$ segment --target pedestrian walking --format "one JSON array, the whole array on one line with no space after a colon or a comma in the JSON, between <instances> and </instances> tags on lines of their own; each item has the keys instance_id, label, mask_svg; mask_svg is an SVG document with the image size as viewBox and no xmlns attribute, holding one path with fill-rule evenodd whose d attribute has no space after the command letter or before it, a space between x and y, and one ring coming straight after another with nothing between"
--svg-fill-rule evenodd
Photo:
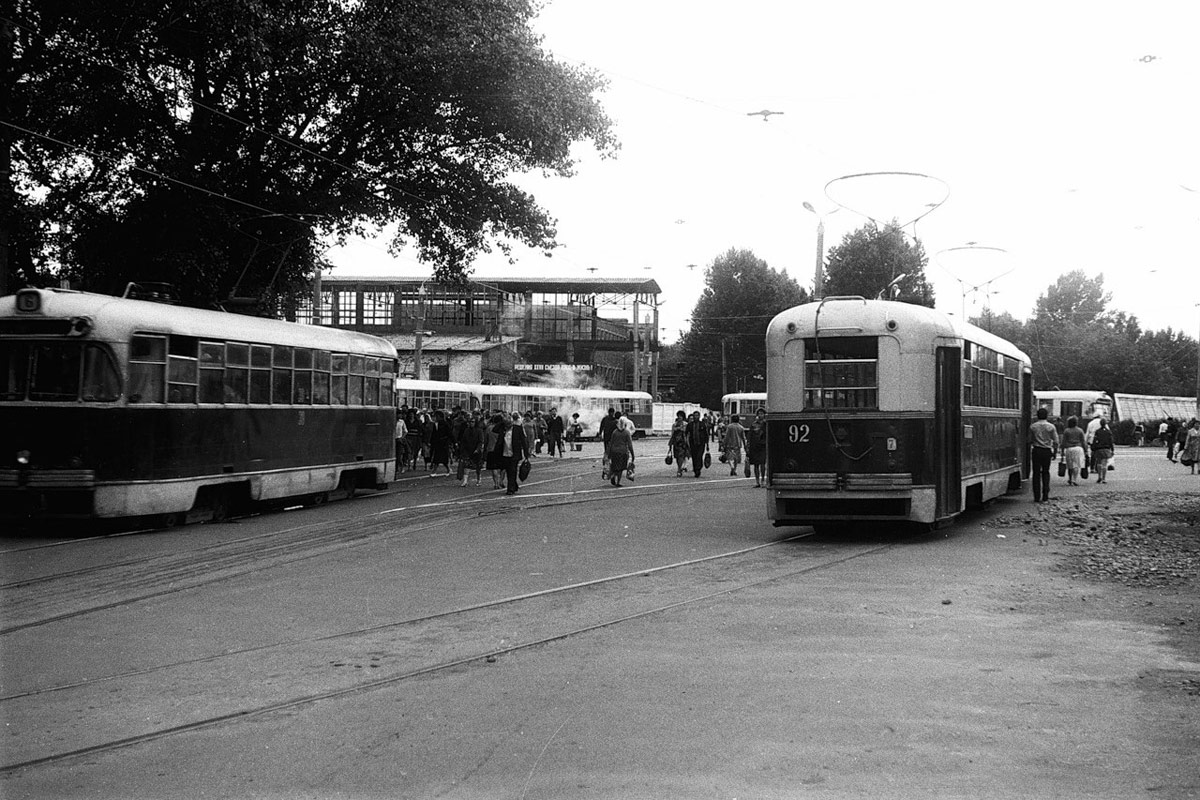
<instances>
[{"instance_id":1,"label":"pedestrian walking","mask_svg":"<svg viewBox=\"0 0 1200 800\"><path fill-rule=\"evenodd\" d=\"M682 477L690 452L687 440L687 415L682 409L676 412L676 418L672 425L668 448L670 456L676 467L677 477Z\"/></svg>"},{"instance_id":2,"label":"pedestrian walking","mask_svg":"<svg viewBox=\"0 0 1200 800\"><path fill-rule=\"evenodd\" d=\"M444 476L450 476L450 455L452 444L452 431L443 409L438 409L433 412L429 436L429 477L436 477L438 466L444 467Z\"/></svg>"},{"instance_id":3,"label":"pedestrian walking","mask_svg":"<svg viewBox=\"0 0 1200 800\"><path fill-rule=\"evenodd\" d=\"M556 408L551 408L548 413L547 426L548 446L549 454L552 458L556 456L560 458L564 457L563 434L564 436L564 423Z\"/></svg>"},{"instance_id":4,"label":"pedestrian walking","mask_svg":"<svg viewBox=\"0 0 1200 800\"><path fill-rule=\"evenodd\" d=\"M708 449L710 433L708 426L698 412L693 412L690 417L685 432L689 453L692 463L694 477L699 478L704 465L703 460Z\"/></svg>"},{"instance_id":5,"label":"pedestrian walking","mask_svg":"<svg viewBox=\"0 0 1200 800\"><path fill-rule=\"evenodd\" d=\"M1031 447L1031 456L1033 472L1032 483L1035 502L1045 502L1049 499L1050 476L1050 464L1057 454L1059 444L1058 433L1054 425L1047 420L1048 412L1044 407L1037 410L1037 420L1030 425L1028 436Z\"/></svg>"},{"instance_id":6,"label":"pedestrian walking","mask_svg":"<svg viewBox=\"0 0 1200 800\"><path fill-rule=\"evenodd\" d=\"M475 485L480 486L482 468L484 468L487 427L481 415L477 418L469 420L462 430L459 440L458 456L457 479L462 487L468 487L468 471L475 471Z\"/></svg>"},{"instance_id":7,"label":"pedestrian walking","mask_svg":"<svg viewBox=\"0 0 1200 800\"><path fill-rule=\"evenodd\" d=\"M745 429L740 423L740 418L739 414L732 414L726 426L723 434L722 445L722 461L731 467L730 476L737 476L738 468L742 462L746 436Z\"/></svg>"},{"instance_id":8,"label":"pedestrian walking","mask_svg":"<svg viewBox=\"0 0 1200 800\"><path fill-rule=\"evenodd\" d=\"M746 436L747 448L747 459L749 464L753 469L756 487L761 487L766 481L765 463L766 459L766 412L764 408L758 408Z\"/></svg>"},{"instance_id":9,"label":"pedestrian walking","mask_svg":"<svg viewBox=\"0 0 1200 800\"><path fill-rule=\"evenodd\" d=\"M626 471L633 469L634 459L634 451L632 435L627 427L618 424L610 439L609 450L609 480L612 485L618 487L622 485L621 480Z\"/></svg>"},{"instance_id":10,"label":"pedestrian walking","mask_svg":"<svg viewBox=\"0 0 1200 800\"><path fill-rule=\"evenodd\" d=\"M1073 416L1067 420L1066 427L1062 435L1061 444L1067 477L1068 485L1075 486L1079 485L1080 474L1086 463L1086 450L1087 438L1085 432L1078 425L1078 420Z\"/></svg>"},{"instance_id":11,"label":"pedestrian walking","mask_svg":"<svg viewBox=\"0 0 1200 800\"><path fill-rule=\"evenodd\" d=\"M616 412L613 407L609 407L606 415L601 421L599 425L599 431L601 440L603 445L602 458L602 479L608 479L609 449L609 445L612 433L615 429L617 423Z\"/></svg>"},{"instance_id":12,"label":"pedestrian walking","mask_svg":"<svg viewBox=\"0 0 1200 800\"><path fill-rule=\"evenodd\" d=\"M404 473L405 456L407 449L407 428L404 417L401 411L397 409L397 418L394 431L396 459L396 467L397 473Z\"/></svg>"},{"instance_id":13,"label":"pedestrian walking","mask_svg":"<svg viewBox=\"0 0 1200 800\"><path fill-rule=\"evenodd\" d=\"M496 462L505 476L506 495L515 495L518 491L518 471L520 464L529 459L529 451L527 441L520 423L520 415L515 413L510 417L501 415L500 427L494 452Z\"/></svg>"},{"instance_id":14,"label":"pedestrian walking","mask_svg":"<svg viewBox=\"0 0 1200 800\"><path fill-rule=\"evenodd\" d=\"M1177 431L1175 441L1175 453L1177 459L1182 459L1188 434L1191 426L1191 421L1185 424L1181 418Z\"/></svg>"},{"instance_id":15,"label":"pedestrian walking","mask_svg":"<svg viewBox=\"0 0 1200 800\"><path fill-rule=\"evenodd\" d=\"M1168 417L1164 422L1160 423L1159 429L1160 437L1163 441L1166 447L1166 456L1171 462L1175 460L1174 453L1175 439L1177 431L1177 426L1173 417Z\"/></svg>"},{"instance_id":16,"label":"pedestrian walking","mask_svg":"<svg viewBox=\"0 0 1200 800\"><path fill-rule=\"evenodd\" d=\"M1184 445L1179 457L1182 464L1190 467L1192 474L1196 474L1198 463L1200 459L1200 419L1193 418L1187 428L1187 434Z\"/></svg>"},{"instance_id":17,"label":"pedestrian walking","mask_svg":"<svg viewBox=\"0 0 1200 800\"><path fill-rule=\"evenodd\" d=\"M1102 419L1101 423L1092 440L1092 454L1098 483L1107 483L1108 464L1113 452L1114 442L1111 430L1106 421Z\"/></svg>"},{"instance_id":18,"label":"pedestrian walking","mask_svg":"<svg viewBox=\"0 0 1200 800\"><path fill-rule=\"evenodd\" d=\"M485 443L485 460L486 468L491 472L493 479L493 489L505 488L505 475L504 466L497 454L497 450L505 427L505 416L501 413L497 412L491 419L487 427Z\"/></svg>"}]
</instances>

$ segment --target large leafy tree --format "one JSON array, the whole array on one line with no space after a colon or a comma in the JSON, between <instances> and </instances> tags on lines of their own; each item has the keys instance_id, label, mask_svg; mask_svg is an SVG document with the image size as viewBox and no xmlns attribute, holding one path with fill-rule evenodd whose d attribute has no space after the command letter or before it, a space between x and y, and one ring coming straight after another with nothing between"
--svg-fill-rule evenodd
<instances>
[{"instance_id":1,"label":"large leafy tree","mask_svg":"<svg viewBox=\"0 0 1200 800\"><path fill-rule=\"evenodd\" d=\"M12 20L6 20L1 132L12 175L0 231L11 246L3 274L18 284L65 274L96 290L113 291L131 280L171 280L189 303L204 304L226 300L232 293L270 302L295 292L319 265L323 241L399 223L395 246L412 243L441 279L461 279L477 254L518 241L546 250L554 246L554 220L511 177L527 170L570 176L573 144L586 141L606 156L617 148L597 95L604 83L594 72L554 61L530 28L537 0L180 0L176 2L116 4L94 0L17 0Z\"/></svg>"},{"instance_id":2,"label":"large leafy tree","mask_svg":"<svg viewBox=\"0 0 1200 800\"><path fill-rule=\"evenodd\" d=\"M679 359L682 364L677 393L679 397L713 408L719 408L722 391L764 391L766 362L765 334L769 322L779 312L809 300L808 294L786 272L778 272L748 250L730 249L712 262L706 270L706 286L692 313L691 327L682 339Z\"/></svg>"},{"instance_id":3,"label":"large leafy tree","mask_svg":"<svg viewBox=\"0 0 1200 800\"><path fill-rule=\"evenodd\" d=\"M919 240L910 242L897 222L893 221L881 227L872 222L846 235L842 242L831 249L826 262L824 283L826 295L849 295L875 298L880 296L914 304L934 307L934 293L924 274L928 259Z\"/></svg>"}]
</instances>

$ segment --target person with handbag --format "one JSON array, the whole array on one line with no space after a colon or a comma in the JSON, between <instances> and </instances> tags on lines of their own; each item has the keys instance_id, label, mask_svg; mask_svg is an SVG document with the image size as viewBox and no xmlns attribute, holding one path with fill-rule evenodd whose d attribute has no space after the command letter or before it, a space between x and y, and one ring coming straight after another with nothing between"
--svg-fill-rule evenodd
<instances>
[{"instance_id":1,"label":"person with handbag","mask_svg":"<svg viewBox=\"0 0 1200 800\"><path fill-rule=\"evenodd\" d=\"M756 410L755 417L747 434L747 470L752 466L757 488L761 487L766 481L766 410L760 407Z\"/></svg>"},{"instance_id":2,"label":"person with handbag","mask_svg":"<svg viewBox=\"0 0 1200 800\"><path fill-rule=\"evenodd\" d=\"M672 428L668 446L667 465L674 463L677 469L677 478L682 477L686 462L689 456L689 449L686 435L687 425L687 414L682 410L678 410Z\"/></svg>"},{"instance_id":3,"label":"person with handbag","mask_svg":"<svg viewBox=\"0 0 1200 800\"><path fill-rule=\"evenodd\" d=\"M692 413L685 429L685 436L692 464L694 476L699 479L703 467L707 466L703 461L708 457L707 453L710 435L709 427L697 411Z\"/></svg>"},{"instance_id":4,"label":"person with handbag","mask_svg":"<svg viewBox=\"0 0 1200 800\"><path fill-rule=\"evenodd\" d=\"M1085 447L1086 437L1084 430L1079 427L1077 418L1071 415L1061 436L1061 443L1063 458L1059 465L1060 478L1065 470L1069 485L1078 486L1081 472L1085 468L1086 460L1086 451Z\"/></svg>"},{"instance_id":5,"label":"person with handbag","mask_svg":"<svg viewBox=\"0 0 1200 800\"><path fill-rule=\"evenodd\" d=\"M731 469L730 476L737 476L738 468L742 461L746 440L745 428L740 424L740 418L739 414L732 414L725 428L722 443L722 462L727 464Z\"/></svg>"},{"instance_id":6,"label":"person with handbag","mask_svg":"<svg viewBox=\"0 0 1200 800\"><path fill-rule=\"evenodd\" d=\"M506 475L506 495L515 495L518 491L518 471L521 464L529 460L529 451L528 444L517 413L510 416L500 414L502 430L498 434L494 452L495 461Z\"/></svg>"},{"instance_id":7,"label":"person with handbag","mask_svg":"<svg viewBox=\"0 0 1200 800\"><path fill-rule=\"evenodd\" d=\"M622 476L629 472L631 476L634 460L634 452L632 435L626 426L618 425L611 435L609 443L609 479L612 486L620 487Z\"/></svg>"}]
</instances>

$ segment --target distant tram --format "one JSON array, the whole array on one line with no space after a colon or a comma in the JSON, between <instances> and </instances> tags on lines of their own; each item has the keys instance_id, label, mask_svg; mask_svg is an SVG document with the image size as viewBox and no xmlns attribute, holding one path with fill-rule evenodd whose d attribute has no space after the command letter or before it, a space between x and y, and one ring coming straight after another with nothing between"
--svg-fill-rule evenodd
<instances>
[{"instance_id":1,"label":"distant tram","mask_svg":"<svg viewBox=\"0 0 1200 800\"><path fill-rule=\"evenodd\" d=\"M1097 414L1112 422L1114 405L1113 398L1106 393L1096 390L1045 390L1034 392L1034 405L1031 413L1036 414L1039 408L1046 408L1050 420L1065 423L1071 416L1081 420L1093 419Z\"/></svg>"},{"instance_id":2,"label":"distant tram","mask_svg":"<svg viewBox=\"0 0 1200 800\"><path fill-rule=\"evenodd\" d=\"M600 420L611 407L629 417L636 427L634 436L640 438L652 430L653 401L651 395L645 392L599 389L580 389L536 386L487 385L401 379L395 383L398 404L416 408L449 409L457 405L467 410L476 410L512 412L546 411L555 407L565 423L569 423L574 413L579 413L587 437L598 434Z\"/></svg>"},{"instance_id":3,"label":"distant tram","mask_svg":"<svg viewBox=\"0 0 1200 800\"><path fill-rule=\"evenodd\" d=\"M24 289L0 300L0 438L0 515L4 518L148 518L164 526L219 517L257 503L289 500L313 504L363 488L384 488L395 474L394 450L396 350L386 340L359 333L129 299L60 290Z\"/></svg>"},{"instance_id":4,"label":"distant tram","mask_svg":"<svg viewBox=\"0 0 1200 800\"><path fill-rule=\"evenodd\" d=\"M931 525L950 519L968 507L1020 489L1027 474L1026 443L1032 399L1030 361L1018 348L988 332L920 305L833 296L782 312L769 324L767 337L769 515L776 525L811 525L832 530L850 523L902 522Z\"/></svg>"},{"instance_id":5,"label":"distant tram","mask_svg":"<svg viewBox=\"0 0 1200 800\"><path fill-rule=\"evenodd\" d=\"M726 416L737 414L744 419L754 414L758 408L766 408L767 392L760 393L734 393L723 395L722 400L722 413Z\"/></svg>"}]
</instances>

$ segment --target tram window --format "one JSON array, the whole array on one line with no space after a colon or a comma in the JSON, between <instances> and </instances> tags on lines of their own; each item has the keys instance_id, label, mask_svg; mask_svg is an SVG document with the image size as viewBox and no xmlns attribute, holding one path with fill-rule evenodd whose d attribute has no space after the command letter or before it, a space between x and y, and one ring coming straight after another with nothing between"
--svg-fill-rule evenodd
<instances>
[{"instance_id":1,"label":"tram window","mask_svg":"<svg viewBox=\"0 0 1200 800\"><path fill-rule=\"evenodd\" d=\"M249 402L255 404L266 404L270 403L271 397L271 373L269 370L257 369L252 369L250 375L250 381Z\"/></svg>"},{"instance_id":2,"label":"tram window","mask_svg":"<svg viewBox=\"0 0 1200 800\"><path fill-rule=\"evenodd\" d=\"M18 342L0 342L0 400L14 401L24 399L26 394L29 368L29 344Z\"/></svg>"},{"instance_id":3,"label":"tram window","mask_svg":"<svg viewBox=\"0 0 1200 800\"><path fill-rule=\"evenodd\" d=\"M318 350L313 353L313 367L315 370L329 372L331 369L331 352Z\"/></svg>"},{"instance_id":4,"label":"tram window","mask_svg":"<svg viewBox=\"0 0 1200 800\"><path fill-rule=\"evenodd\" d=\"M77 400L79 395L81 360L81 347L76 344L67 345L57 344L34 344L31 350L32 359L29 389L29 399L49 401Z\"/></svg>"},{"instance_id":5,"label":"tram window","mask_svg":"<svg viewBox=\"0 0 1200 800\"><path fill-rule=\"evenodd\" d=\"M364 400L364 404L370 406L376 406L380 404L380 382L378 378L366 378L364 388L365 393Z\"/></svg>"},{"instance_id":6,"label":"tram window","mask_svg":"<svg viewBox=\"0 0 1200 800\"><path fill-rule=\"evenodd\" d=\"M199 341L193 337L171 336L168 340L168 363L167 367L168 387L168 403L194 403L197 399L197 389L199 380L198 369L198 357Z\"/></svg>"},{"instance_id":7,"label":"tram window","mask_svg":"<svg viewBox=\"0 0 1200 800\"><path fill-rule=\"evenodd\" d=\"M251 345L251 366L255 368L269 369L272 365L272 350L269 346L259 345Z\"/></svg>"},{"instance_id":8,"label":"tram window","mask_svg":"<svg viewBox=\"0 0 1200 800\"><path fill-rule=\"evenodd\" d=\"M291 368L293 365L293 359L294 353L293 348L282 346L273 346L273 366L276 368Z\"/></svg>"},{"instance_id":9,"label":"tram window","mask_svg":"<svg viewBox=\"0 0 1200 800\"><path fill-rule=\"evenodd\" d=\"M312 401L314 404L327 405L330 401L330 375L326 372L322 372L318 371L313 373L313 396Z\"/></svg>"},{"instance_id":10,"label":"tram window","mask_svg":"<svg viewBox=\"0 0 1200 800\"><path fill-rule=\"evenodd\" d=\"M225 343L207 342L201 342L199 364L200 368L199 383L199 401L203 403L220 403L225 401L224 379Z\"/></svg>"},{"instance_id":11,"label":"tram window","mask_svg":"<svg viewBox=\"0 0 1200 800\"><path fill-rule=\"evenodd\" d=\"M165 376L167 356L167 344L165 336L133 335L130 342L130 383L128 397L129 403L164 402Z\"/></svg>"},{"instance_id":12,"label":"tram window","mask_svg":"<svg viewBox=\"0 0 1200 800\"><path fill-rule=\"evenodd\" d=\"M225 373L224 394L224 402L229 403L246 403L248 396L249 370L238 368L227 368Z\"/></svg>"},{"instance_id":13,"label":"tram window","mask_svg":"<svg viewBox=\"0 0 1200 800\"><path fill-rule=\"evenodd\" d=\"M311 369L313 366L313 351L306 348L296 348L294 351L294 367L297 369Z\"/></svg>"},{"instance_id":14,"label":"tram window","mask_svg":"<svg viewBox=\"0 0 1200 800\"><path fill-rule=\"evenodd\" d=\"M292 371L287 368L277 368L272 371L272 402L279 404L285 404L291 402L292 394Z\"/></svg>"},{"instance_id":15,"label":"tram window","mask_svg":"<svg viewBox=\"0 0 1200 800\"><path fill-rule=\"evenodd\" d=\"M349 355L349 373L360 375L364 374L365 358L359 355Z\"/></svg>"},{"instance_id":16,"label":"tram window","mask_svg":"<svg viewBox=\"0 0 1200 800\"><path fill-rule=\"evenodd\" d=\"M362 405L364 397L364 378L360 375L350 375L348 381L348 387L347 404L352 405Z\"/></svg>"},{"instance_id":17,"label":"tram window","mask_svg":"<svg viewBox=\"0 0 1200 800\"><path fill-rule=\"evenodd\" d=\"M365 374L369 376L378 376L380 372L379 358L369 357L365 359Z\"/></svg>"},{"instance_id":18,"label":"tram window","mask_svg":"<svg viewBox=\"0 0 1200 800\"><path fill-rule=\"evenodd\" d=\"M311 370L303 370L297 369L293 374L292 402L298 404L306 404L310 403L312 395L312 374Z\"/></svg>"}]
</instances>

